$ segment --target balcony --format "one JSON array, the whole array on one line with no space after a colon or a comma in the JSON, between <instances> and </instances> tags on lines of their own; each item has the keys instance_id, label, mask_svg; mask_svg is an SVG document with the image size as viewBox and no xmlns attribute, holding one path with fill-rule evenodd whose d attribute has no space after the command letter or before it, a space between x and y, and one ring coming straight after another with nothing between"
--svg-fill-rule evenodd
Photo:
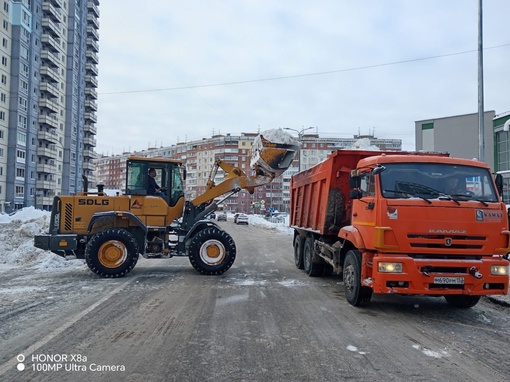
<instances>
[{"instance_id":1,"label":"balcony","mask_svg":"<svg viewBox=\"0 0 510 382\"><path fill-rule=\"evenodd\" d=\"M99 29L99 22L97 17L92 13L88 13L87 16L87 22L88 24L93 26L97 29Z\"/></svg>"},{"instance_id":2,"label":"balcony","mask_svg":"<svg viewBox=\"0 0 510 382\"><path fill-rule=\"evenodd\" d=\"M39 89L43 94L48 94L50 97L54 98L58 98L59 95L58 88L54 85L48 82L41 81ZM41 71L44 70L43 68Z\"/></svg>"},{"instance_id":3,"label":"balcony","mask_svg":"<svg viewBox=\"0 0 510 382\"><path fill-rule=\"evenodd\" d=\"M89 25L88 27L87 25L87 36L91 37L92 38L96 41L100 40L99 39L99 35L97 29Z\"/></svg>"},{"instance_id":4,"label":"balcony","mask_svg":"<svg viewBox=\"0 0 510 382\"><path fill-rule=\"evenodd\" d=\"M85 100L85 106L86 112L97 111L97 103L93 100Z\"/></svg>"},{"instance_id":5,"label":"balcony","mask_svg":"<svg viewBox=\"0 0 510 382\"><path fill-rule=\"evenodd\" d=\"M83 163L83 169L89 171L93 172L93 171L97 170L96 169L95 165L91 162L87 162Z\"/></svg>"},{"instance_id":6,"label":"balcony","mask_svg":"<svg viewBox=\"0 0 510 382\"><path fill-rule=\"evenodd\" d=\"M42 130L37 132L37 139L41 141L47 141L53 143L59 142L58 141L57 133L48 131Z\"/></svg>"},{"instance_id":7,"label":"balcony","mask_svg":"<svg viewBox=\"0 0 510 382\"><path fill-rule=\"evenodd\" d=\"M63 0L48 0L46 1L50 3L57 8L62 8L63 6Z\"/></svg>"},{"instance_id":8,"label":"balcony","mask_svg":"<svg viewBox=\"0 0 510 382\"><path fill-rule=\"evenodd\" d=\"M84 145L93 146L91 147L96 147L96 143L97 143L95 138L91 137L85 137L83 141Z\"/></svg>"},{"instance_id":9,"label":"balcony","mask_svg":"<svg viewBox=\"0 0 510 382\"><path fill-rule=\"evenodd\" d=\"M44 147L38 147L37 150L37 155L41 157L45 157L49 158L54 159L57 157L57 152L56 148Z\"/></svg>"},{"instance_id":10,"label":"balcony","mask_svg":"<svg viewBox=\"0 0 510 382\"><path fill-rule=\"evenodd\" d=\"M87 4L87 8L91 13L95 14L96 17L99 17L100 15L99 8L95 5L93 1L88 1Z\"/></svg>"},{"instance_id":11,"label":"balcony","mask_svg":"<svg viewBox=\"0 0 510 382\"><path fill-rule=\"evenodd\" d=\"M53 181L44 180L46 181L41 180L37 180L36 183L36 188L40 190L40 189L47 190L54 190L56 185L56 182L52 180Z\"/></svg>"},{"instance_id":12,"label":"balcony","mask_svg":"<svg viewBox=\"0 0 510 382\"><path fill-rule=\"evenodd\" d=\"M85 93L86 95L91 97L96 100L97 100L98 96L97 90L93 88L90 87L86 87L85 89ZM88 63L87 65L89 65Z\"/></svg>"},{"instance_id":13,"label":"balcony","mask_svg":"<svg viewBox=\"0 0 510 382\"><path fill-rule=\"evenodd\" d=\"M42 6L43 14L43 15L48 17L53 21L57 23L61 22L60 21L60 12L56 9L54 5L48 2L43 2Z\"/></svg>"},{"instance_id":14,"label":"balcony","mask_svg":"<svg viewBox=\"0 0 510 382\"><path fill-rule=\"evenodd\" d=\"M98 76L98 69L96 65L91 63L87 63L85 66L86 72L87 75Z\"/></svg>"},{"instance_id":15,"label":"balcony","mask_svg":"<svg viewBox=\"0 0 510 382\"><path fill-rule=\"evenodd\" d=\"M39 107L43 109L46 109L53 113L57 113L59 109L58 104L55 102L48 99L45 99L43 98L39 100Z\"/></svg>"},{"instance_id":16,"label":"balcony","mask_svg":"<svg viewBox=\"0 0 510 382\"><path fill-rule=\"evenodd\" d=\"M38 122L42 125L47 125L54 128L58 128L58 122L56 117L54 117L47 115L39 115L38 120Z\"/></svg>"},{"instance_id":17,"label":"balcony","mask_svg":"<svg viewBox=\"0 0 510 382\"><path fill-rule=\"evenodd\" d=\"M90 121L94 123L98 122L97 121L97 116L92 112L86 112L84 115L85 122L86 121Z\"/></svg>"},{"instance_id":18,"label":"balcony","mask_svg":"<svg viewBox=\"0 0 510 382\"><path fill-rule=\"evenodd\" d=\"M47 33L51 35L52 37L56 38L60 37L60 30L56 23L54 23L51 19L47 17L43 17L42 21L43 33Z\"/></svg>"},{"instance_id":19,"label":"balcony","mask_svg":"<svg viewBox=\"0 0 510 382\"><path fill-rule=\"evenodd\" d=\"M82 153L83 153L83 157L90 158L95 158L96 156L95 152L92 150L88 149L84 149Z\"/></svg>"},{"instance_id":20,"label":"balcony","mask_svg":"<svg viewBox=\"0 0 510 382\"><path fill-rule=\"evenodd\" d=\"M38 173L55 174L56 174L57 170L57 168L55 165L43 164L37 164L36 170Z\"/></svg>"},{"instance_id":21,"label":"balcony","mask_svg":"<svg viewBox=\"0 0 510 382\"><path fill-rule=\"evenodd\" d=\"M97 52L99 51L99 46L97 42L92 38L91 37L87 37L86 41L87 47L91 49L92 51Z\"/></svg>"},{"instance_id":22,"label":"balcony","mask_svg":"<svg viewBox=\"0 0 510 382\"><path fill-rule=\"evenodd\" d=\"M41 37L41 41L44 48L52 52L56 53L58 52L59 42L50 35L47 33L43 33Z\"/></svg>"},{"instance_id":23,"label":"balcony","mask_svg":"<svg viewBox=\"0 0 510 382\"><path fill-rule=\"evenodd\" d=\"M84 127L84 131L94 135L97 135L97 127L94 125L90 123L85 123Z\"/></svg>"},{"instance_id":24,"label":"balcony","mask_svg":"<svg viewBox=\"0 0 510 382\"><path fill-rule=\"evenodd\" d=\"M87 49L86 54L87 61L89 61L93 63L98 64L98 55L92 51Z\"/></svg>"},{"instance_id":25,"label":"balcony","mask_svg":"<svg viewBox=\"0 0 510 382\"><path fill-rule=\"evenodd\" d=\"M50 52L49 50L43 49L41 52L41 58L43 65L47 64L46 65L54 68L58 68L60 64L58 56L54 53Z\"/></svg>"},{"instance_id":26,"label":"balcony","mask_svg":"<svg viewBox=\"0 0 510 382\"><path fill-rule=\"evenodd\" d=\"M91 75L86 75L85 77L85 81L87 85L89 85L93 87L97 87L98 85L98 81L96 77Z\"/></svg>"},{"instance_id":27,"label":"balcony","mask_svg":"<svg viewBox=\"0 0 510 382\"><path fill-rule=\"evenodd\" d=\"M52 69L44 66L40 68L40 73L42 81L46 80L52 83L58 83L59 79L58 73Z\"/></svg>"}]
</instances>

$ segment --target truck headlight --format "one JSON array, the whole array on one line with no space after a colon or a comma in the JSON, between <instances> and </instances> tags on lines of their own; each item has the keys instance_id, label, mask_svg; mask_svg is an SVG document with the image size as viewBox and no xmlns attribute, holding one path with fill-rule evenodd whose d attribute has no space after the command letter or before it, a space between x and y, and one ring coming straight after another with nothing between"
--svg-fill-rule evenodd
<instances>
[{"instance_id":1,"label":"truck headlight","mask_svg":"<svg viewBox=\"0 0 510 382\"><path fill-rule=\"evenodd\" d=\"M402 263L392 262L379 262L378 265L378 271L382 273L402 273Z\"/></svg>"},{"instance_id":2,"label":"truck headlight","mask_svg":"<svg viewBox=\"0 0 510 382\"><path fill-rule=\"evenodd\" d=\"M507 266L498 265L494 265L492 266L491 267L491 275L506 276L510 275L509 274L509 267Z\"/></svg>"}]
</instances>

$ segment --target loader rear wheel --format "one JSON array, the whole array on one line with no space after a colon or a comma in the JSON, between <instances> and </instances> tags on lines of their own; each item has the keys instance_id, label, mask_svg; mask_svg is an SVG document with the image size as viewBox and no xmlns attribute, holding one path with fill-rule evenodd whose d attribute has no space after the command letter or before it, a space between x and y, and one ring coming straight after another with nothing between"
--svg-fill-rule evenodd
<instances>
[{"instance_id":1,"label":"loader rear wheel","mask_svg":"<svg viewBox=\"0 0 510 382\"><path fill-rule=\"evenodd\" d=\"M465 309L473 307L478 303L481 297L481 296L458 295L446 295L444 296L449 305L453 306L453 307Z\"/></svg>"},{"instance_id":2,"label":"loader rear wheel","mask_svg":"<svg viewBox=\"0 0 510 382\"><path fill-rule=\"evenodd\" d=\"M313 255L314 238L310 236L305 239L303 251L303 256L304 270L310 277L314 277L321 276L323 271L324 265L322 262L318 263L313 261L314 256Z\"/></svg>"},{"instance_id":3,"label":"loader rear wheel","mask_svg":"<svg viewBox=\"0 0 510 382\"><path fill-rule=\"evenodd\" d=\"M301 235L296 235L294 239L294 258L295 264L298 269L302 269L304 268L303 255L304 239Z\"/></svg>"},{"instance_id":4,"label":"loader rear wheel","mask_svg":"<svg viewBox=\"0 0 510 382\"><path fill-rule=\"evenodd\" d=\"M227 271L234 263L236 255L236 246L231 236L226 232L216 227L208 227L196 233L193 237L188 248L188 254L191 265L200 273L204 275L220 275Z\"/></svg>"},{"instance_id":5,"label":"loader rear wheel","mask_svg":"<svg viewBox=\"0 0 510 382\"><path fill-rule=\"evenodd\" d=\"M345 289L345 295L348 302L354 306L364 306L369 303L372 295L372 289L361 285L361 253L356 250L351 250L347 252L343 269L343 278Z\"/></svg>"},{"instance_id":6,"label":"loader rear wheel","mask_svg":"<svg viewBox=\"0 0 510 382\"><path fill-rule=\"evenodd\" d=\"M88 266L91 271L102 277L109 278L123 277L129 273L134 267L138 260L138 245L134 236L124 229L115 228L111 228L94 234L86 246L85 253L85 259Z\"/></svg>"}]
</instances>

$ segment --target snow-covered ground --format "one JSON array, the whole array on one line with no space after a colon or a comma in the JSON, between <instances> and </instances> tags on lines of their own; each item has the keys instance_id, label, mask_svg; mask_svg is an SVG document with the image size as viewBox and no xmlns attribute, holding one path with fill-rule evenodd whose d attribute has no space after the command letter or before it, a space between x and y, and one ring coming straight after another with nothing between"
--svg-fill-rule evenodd
<instances>
[{"instance_id":1,"label":"snow-covered ground","mask_svg":"<svg viewBox=\"0 0 510 382\"><path fill-rule=\"evenodd\" d=\"M36 248L33 244L35 235L48 232L49 227L50 213L45 211L38 210L33 207L27 207L12 215L0 214L0 271L4 271L12 268L22 267L32 269L39 272L59 268L80 268L85 267L83 260L67 260L50 252ZM249 215L249 223L261 228L284 234L292 234L292 230L287 226L289 222L281 223L271 223L267 221L262 217ZM228 221L233 223L233 215L228 214ZM228 225L225 227L228 232Z\"/></svg>"}]
</instances>

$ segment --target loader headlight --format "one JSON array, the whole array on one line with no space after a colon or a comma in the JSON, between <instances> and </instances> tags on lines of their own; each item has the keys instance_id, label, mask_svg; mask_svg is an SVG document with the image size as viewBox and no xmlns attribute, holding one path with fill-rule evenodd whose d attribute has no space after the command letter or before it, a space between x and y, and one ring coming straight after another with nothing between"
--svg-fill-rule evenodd
<instances>
[{"instance_id":1,"label":"loader headlight","mask_svg":"<svg viewBox=\"0 0 510 382\"><path fill-rule=\"evenodd\" d=\"M506 276L510 275L509 274L509 267L507 266L498 265L494 265L492 266L491 267L491 275Z\"/></svg>"},{"instance_id":2,"label":"loader headlight","mask_svg":"<svg viewBox=\"0 0 510 382\"><path fill-rule=\"evenodd\" d=\"M392 262L379 262L378 265L378 271L382 273L402 273L402 263Z\"/></svg>"}]
</instances>

